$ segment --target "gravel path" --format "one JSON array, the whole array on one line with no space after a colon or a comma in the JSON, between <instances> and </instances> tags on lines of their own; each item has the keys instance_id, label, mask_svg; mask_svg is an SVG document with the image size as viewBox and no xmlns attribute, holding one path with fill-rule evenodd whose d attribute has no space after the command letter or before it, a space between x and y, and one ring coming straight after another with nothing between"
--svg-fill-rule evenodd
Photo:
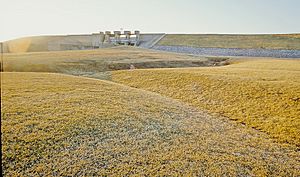
<instances>
[{"instance_id":1,"label":"gravel path","mask_svg":"<svg viewBox=\"0 0 300 177\"><path fill-rule=\"evenodd\" d=\"M183 46L155 46L151 49L166 51L180 53L184 53L198 55L203 55L224 56L237 56L258 57L265 57L284 58L300 58L300 50L282 50L262 49L252 49L226 48L199 48Z\"/></svg>"}]
</instances>

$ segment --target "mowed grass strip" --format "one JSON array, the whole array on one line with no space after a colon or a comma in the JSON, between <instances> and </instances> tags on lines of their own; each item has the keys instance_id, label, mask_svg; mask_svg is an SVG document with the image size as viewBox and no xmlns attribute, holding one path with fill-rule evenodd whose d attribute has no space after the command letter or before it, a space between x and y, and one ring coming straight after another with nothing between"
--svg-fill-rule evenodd
<instances>
[{"instance_id":1,"label":"mowed grass strip","mask_svg":"<svg viewBox=\"0 0 300 177\"><path fill-rule=\"evenodd\" d=\"M157 69L126 71L115 71L113 74L114 81L134 87L152 91L177 99L181 100L192 105L216 114L225 116L259 130L266 132L280 142L293 144L299 146L300 140L300 61L296 60L281 60L259 59L257 60L248 60L227 66L215 68L207 68L165 69Z\"/></svg>"},{"instance_id":2,"label":"mowed grass strip","mask_svg":"<svg viewBox=\"0 0 300 177\"><path fill-rule=\"evenodd\" d=\"M300 50L300 41L299 34L273 35L235 35L223 34L225 35L219 34L167 34L157 45L178 46L183 46L211 48L243 48L247 49L251 48L258 49L262 48L265 49L289 49Z\"/></svg>"},{"instance_id":3,"label":"mowed grass strip","mask_svg":"<svg viewBox=\"0 0 300 177\"><path fill-rule=\"evenodd\" d=\"M2 167L4 176L128 176L132 175L145 176L262 176L270 175L277 176L299 176L299 165L297 165L300 155L296 148L292 146L283 146L268 139L266 135L231 122L210 116L180 102L152 93L108 82L79 77L42 73L1 73L2 80L1 115Z\"/></svg>"}]
</instances>

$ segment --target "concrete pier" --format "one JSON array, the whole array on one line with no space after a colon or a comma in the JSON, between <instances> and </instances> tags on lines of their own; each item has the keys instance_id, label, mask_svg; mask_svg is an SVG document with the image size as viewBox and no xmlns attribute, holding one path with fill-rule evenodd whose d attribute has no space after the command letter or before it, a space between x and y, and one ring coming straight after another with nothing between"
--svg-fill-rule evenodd
<instances>
[{"instance_id":1,"label":"concrete pier","mask_svg":"<svg viewBox=\"0 0 300 177\"><path fill-rule=\"evenodd\" d=\"M105 34L105 38L104 43L111 43L111 38L110 40L111 32L110 31L106 31Z\"/></svg>"},{"instance_id":2,"label":"concrete pier","mask_svg":"<svg viewBox=\"0 0 300 177\"><path fill-rule=\"evenodd\" d=\"M104 32L100 32L100 44L104 44L103 43L105 39L105 35Z\"/></svg>"},{"instance_id":3,"label":"concrete pier","mask_svg":"<svg viewBox=\"0 0 300 177\"><path fill-rule=\"evenodd\" d=\"M135 42L136 40L135 46L138 46L140 41L140 31L135 31L134 34L136 35Z\"/></svg>"},{"instance_id":4,"label":"concrete pier","mask_svg":"<svg viewBox=\"0 0 300 177\"><path fill-rule=\"evenodd\" d=\"M100 33L93 33L92 36L92 47L95 48L99 48L100 46Z\"/></svg>"},{"instance_id":5,"label":"concrete pier","mask_svg":"<svg viewBox=\"0 0 300 177\"><path fill-rule=\"evenodd\" d=\"M128 30L123 32L119 31L113 31L113 34L111 31L107 31L98 33L93 33L92 36L91 40L93 48L100 48L105 45L109 44L118 45L131 45L138 46L140 43L141 37L140 31L136 30L132 33L132 32Z\"/></svg>"},{"instance_id":6,"label":"concrete pier","mask_svg":"<svg viewBox=\"0 0 300 177\"><path fill-rule=\"evenodd\" d=\"M114 39L116 43L120 43L120 38L121 40L120 35L121 37L121 31L114 31L114 38L116 39Z\"/></svg>"},{"instance_id":7,"label":"concrete pier","mask_svg":"<svg viewBox=\"0 0 300 177\"><path fill-rule=\"evenodd\" d=\"M125 39L125 45L129 45L131 42L130 35L131 37L131 31L124 31Z\"/></svg>"}]
</instances>

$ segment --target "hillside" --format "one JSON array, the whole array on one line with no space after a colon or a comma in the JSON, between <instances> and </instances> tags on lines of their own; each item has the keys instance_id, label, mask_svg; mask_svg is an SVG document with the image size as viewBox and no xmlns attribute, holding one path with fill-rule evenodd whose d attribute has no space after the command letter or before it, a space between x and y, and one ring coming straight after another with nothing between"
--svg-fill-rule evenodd
<instances>
[{"instance_id":1,"label":"hillside","mask_svg":"<svg viewBox=\"0 0 300 177\"><path fill-rule=\"evenodd\" d=\"M157 45L162 46L184 46L204 48L230 48L253 49L277 49L300 50L300 37L299 39L300 34L296 34L268 35L240 35L218 34L169 34L160 41Z\"/></svg>"},{"instance_id":2,"label":"hillside","mask_svg":"<svg viewBox=\"0 0 300 177\"><path fill-rule=\"evenodd\" d=\"M240 35L218 34L169 34L165 35L162 33L152 34L141 34L141 47L146 48L152 48L156 43L156 46L185 46L189 47L212 48L231 48L254 49L289 49L300 50L300 34L291 34L257 35ZM4 42L4 51L11 53L36 52L55 51L73 50L88 49L92 49L92 36L88 34L84 35L70 35L48 36L37 36L20 38ZM104 45L103 48L112 47L112 45Z\"/></svg>"},{"instance_id":3,"label":"hillside","mask_svg":"<svg viewBox=\"0 0 300 177\"><path fill-rule=\"evenodd\" d=\"M255 60L242 60L234 64L228 66L208 68L160 69L136 70L134 72L122 71L117 71L113 72L112 80L133 87L152 91L182 101L203 110L207 110L211 113L224 116L241 123L267 133L276 140L280 142L293 144L299 146L300 144L300 89L300 62L297 60L286 60L259 59Z\"/></svg>"},{"instance_id":4,"label":"hillside","mask_svg":"<svg viewBox=\"0 0 300 177\"><path fill-rule=\"evenodd\" d=\"M300 156L299 151L293 146L277 144L271 141L265 134L230 121L224 118L210 116L196 109L174 100L149 92L132 88L110 82L58 74L18 72L14 73L1 73L2 80L1 123L2 153L2 168L5 176L128 176L132 175L143 176L162 176L166 175L179 176L223 176L299 176L299 166L296 165ZM166 71L145 71L141 70L127 73L135 82L134 74L150 72L154 75L138 75L151 85L154 81L146 78L156 77L156 72L160 72L171 81L165 80L166 84L160 83L162 88L168 90L172 89L165 86L173 80L167 75L175 70ZM174 85L179 91L186 88L179 82L180 89ZM190 68L181 72L190 72Z\"/></svg>"},{"instance_id":5,"label":"hillside","mask_svg":"<svg viewBox=\"0 0 300 177\"><path fill-rule=\"evenodd\" d=\"M131 47L114 47L116 48L111 48L92 50L61 51L24 53L13 53L4 55L4 71L11 72L51 72L85 76L94 78L109 79L110 77L110 71L124 69L129 69L131 64L136 68L150 68L183 67L214 66L226 64L225 62L229 58L205 57L199 57L187 55L180 55L171 53L155 51L151 50Z\"/></svg>"}]
</instances>

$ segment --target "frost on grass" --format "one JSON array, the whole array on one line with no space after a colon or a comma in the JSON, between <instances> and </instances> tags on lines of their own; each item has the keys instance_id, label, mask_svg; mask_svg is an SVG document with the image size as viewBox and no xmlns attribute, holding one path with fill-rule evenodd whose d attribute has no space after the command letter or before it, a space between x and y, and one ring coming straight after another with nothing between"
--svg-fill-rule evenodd
<instances>
[{"instance_id":1,"label":"frost on grass","mask_svg":"<svg viewBox=\"0 0 300 177\"><path fill-rule=\"evenodd\" d=\"M263 176L267 175L280 176L299 176L299 154L293 146L283 146L270 140L266 135L254 130L243 127L221 118L215 118L179 102L156 94L111 83L97 80L56 74L34 73L2 73L2 87L3 91L1 112L2 164L4 176L128 176L132 175L143 176L161 176L165 175L176 176L218 176L222 175L231 176ZM192 85L195 90L198 85Z\"/></svg>"},{"instance_id":2,"label":"frost on grass","mask_svg":"<svg viewBox=\"0 0 300 177\"><path fill-rule=\"evenodd\" d=\"M127 85L152 91L180 100L199 108L207 110L212 113L225 116L254 128L267 133L276 140L280 142L293 144L299 146L300 140L300 62L296 60L282 60L260 59L259 60L239 62L229 66L214 68L206 68L172 69L136 70L135 72L117 71L113 73L113 80Z\"/></svg>"}]
</instances>

